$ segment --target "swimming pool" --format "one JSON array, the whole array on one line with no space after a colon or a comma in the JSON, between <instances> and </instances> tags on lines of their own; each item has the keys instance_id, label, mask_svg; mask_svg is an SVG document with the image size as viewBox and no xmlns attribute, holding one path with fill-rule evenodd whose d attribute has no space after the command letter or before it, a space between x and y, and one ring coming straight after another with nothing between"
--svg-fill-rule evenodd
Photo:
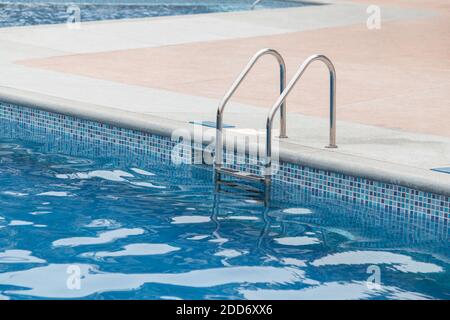
<instances>
[{"instance_id":1,"label":"swimming pool","mask_svg":"<svg viewBox=\"0 0 450 320\"><path fill-rule=\"evenodd\" d=\"M251 10L254 0L229 0L225 1L213 0L193 0L189 1L177 0L79 0L72 1L58 0L49 1L30 0L23 0L19 1L0 1L0 27L22 26L26 25L49 24L66 23L69 17L75 13L75 10L79 9L81 21L90 21L116 19L141 18L149 17L224 12ZM298 7L308 5L318 5L314 3L286 0L263 0L253 7L256 10L261 9Z\"/></svg>"},{"instance_id":2,"label":"swimming pool","mask_svg":"<svg viewBox=\"0 0 450 320\"><path fill-rule=\"evenodd\" d=\"M329 197L306 187L284 183L275 184L271 205L266 209L258 199L241 194L214 193L211 168L201 165L173 165L167 152L173 145L170 139L104 124L22 107L0 103L0 262L0 299L73 298L104 299L428 299L450 299L450 260L448 220L448 206L440 199L428 207L418 204L416 209L404 214L391 204L381 207L347 199L345 195L338 197Z\"/></svg>"}]
</instances>

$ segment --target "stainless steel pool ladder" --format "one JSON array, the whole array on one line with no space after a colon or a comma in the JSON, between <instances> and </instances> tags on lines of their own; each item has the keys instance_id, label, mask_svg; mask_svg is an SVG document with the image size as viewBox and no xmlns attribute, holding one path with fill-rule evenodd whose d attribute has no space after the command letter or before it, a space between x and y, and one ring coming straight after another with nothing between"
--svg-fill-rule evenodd
<instances>
[{"instance_id":1,"label":"stainless steel pool ladder","mask_svg":"<svg viewBox=\"0 0 450 320\"><path fill-rule=\"evenodd\" d=\"M256 5L257 5L261 2L263 1L261 0L257 0L253 2L251 6L251 10L255 9Z\"/></svg>"},{"instance_id":2,"label":"stainless steel pool ladder","mask_svg":"<svg viewBox=\"0 0 450 320\"><path fill-rule=\"evenodd\" d=\"M276 58L279 65L279 73L280 81L279 86L280 90L280 94L285 90L286 80L286 68L284 60L280 53L273 49L267 48L259 51L254 55L232 85L228 92L225 94L220 103L217 110L216 125L216 143L214 163L215 175L214 174L216 185L221 180L221 174L224 174L252 181L261 182L266 182L266 176L261 176L222 167L223 161L223 113L228 102L259 59L266 55L270 55ZM286 104L284 100L280 105L280 137L282 138L286 137Z\"/></svg>"},{"instance_id":3,"label":"stainless steel pool ladder","mask_svg":"<svg viewBox=\"0 0 450 320\"><path fill-rule=\"evenodd\" d=\"M286 133L286 100L293 88L309 66L313 62L317 60L323 62L327 67L329 71L330 87L330 112L329 119L330 123L329 134L329 143L325 148L337 148L336 141L336 74L334 66L330 59L323 55L313 55L306 59L295 74L287 86L285 88L286 78L286 69L284 61L282 57L276 50L270 49L264 49L256 53L238 77L221 101L217 110L215 157L214 160L214 177L216 184L220 182L222 174L227 175L246 180L264 183L266 193L271 183L272 171L272 128L275 115L280 109L280 134L279 138L287 138ZM280 95L275 103L269 111L266 122L266 158L264 164L265 168L263 176L240 171L229 168L223 168L223 113L228 101L235 92L259 58L267 54L269 54L275 57L279 63L280 69Z\"/></svg>"}]
</instances>

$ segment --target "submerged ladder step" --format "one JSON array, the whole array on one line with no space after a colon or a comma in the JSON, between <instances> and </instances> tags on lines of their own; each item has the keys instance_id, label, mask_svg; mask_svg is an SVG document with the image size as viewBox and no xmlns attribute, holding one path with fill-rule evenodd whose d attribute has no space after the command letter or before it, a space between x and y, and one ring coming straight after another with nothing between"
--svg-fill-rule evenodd
<instances>
[{"instance_id":1,"label":"submerged ladder step","mask_svg":"<svg viewBox=\"0 0 450 320\"><path fill-rule=\"evenodd\" d=\"M221 168L216 170L216 173L221 174L232 176L237 178L242 179L248 180L256 182L260 182L264 183L265 181L265 177L247 172L237 170L228 168Z\"/></svg>"},{"instance_id":2,"label":"submerged ladder step","mask_svg":"<svg viewBox=\"0 0 450 320\"><path fill-rule=\"evenodd\" d=\"M214 177L215 183L215 191L230 194L236 194L254 199L263 200L265 206L269 206L270 196L270 188L271 184L270 180L263 176L258 175L229 168L216 168ZM237 179L224 180L222 176L228 176ZM250 185L257 182L258 186Z\"/></svg>"},{"instance_id":3,"label":"submerged ladder step","mask_svg":"<svg viewBox=\"0 0 450 320\"><path fill-rule=\"evenodd\" d=\"M234 181L219 180L217 183L224 186L229 187L233 189L237 189L242 191L254 194L260 194L264 192L264 190L245 184Z\"/></svg>"}]
</instances>

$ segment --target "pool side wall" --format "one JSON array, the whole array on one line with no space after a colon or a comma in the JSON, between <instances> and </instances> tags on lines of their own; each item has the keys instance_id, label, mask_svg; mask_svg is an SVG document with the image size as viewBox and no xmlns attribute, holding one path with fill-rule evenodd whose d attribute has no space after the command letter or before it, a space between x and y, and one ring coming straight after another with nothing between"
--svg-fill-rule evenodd
<instances>
[{"instance_id":1,"label":"pool side wall","mask_svg":"<svg viewBox=\"0 0 450 320\"><path fill-rule=\"evenodd\" d=\"M335 200L345 203L363 206L368 209L383 210L397 216L401 219L405 217L416 225L421 225L428 230L440 234L447 235L448 231L450 208L450 196L437 194L394 184L383 182L295 163L285 162L282 158L279 164L279 169L273 178L273 183L282 187L275 189L289 194L291 198L301 197L306 193L324 201ZM177 159L183 163L189 163L192 159L195 150L203 150L203 144L192 143L189 150L179 149L180 143L163 134L146 132L76 117L11 103L0 102L0 119L11 121L29 132L38 132L45 135L65 137L80 143L89 143L107 145L128 150L134 154L148 157L156 161L173 165L173 154L177 154ZM256 165L249 163L250 159L246 157L243 164L227 164L227 166L258 173L260 168ZM234 155L227 154L227 158Z\"/></svg>"}]
</instances>

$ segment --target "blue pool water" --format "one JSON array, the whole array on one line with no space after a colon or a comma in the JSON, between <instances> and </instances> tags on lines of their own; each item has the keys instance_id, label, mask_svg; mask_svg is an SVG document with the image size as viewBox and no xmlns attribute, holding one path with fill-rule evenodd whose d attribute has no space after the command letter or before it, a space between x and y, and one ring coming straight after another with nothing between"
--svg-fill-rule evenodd
<instances>
[{"instance_id":1,"label":"blue pool water","mask_svg":"<svg viewBox=\"0 0 450 320\"><path fill-rule=\"evenodd\" d=\"M352 205L332 203L311 198L306 194L301 201L289 202L283 199L284 187L277 186L279 197L275 197L267 210L258 199L232 194L215 194L210 169L200 166L175 166L159 163L131 151L91 142L75 142L69 137L36 133L32 127L20 126L13 122L0 119L0 284L0 299L78 298L99 299L413 299L450 299L450 255L448 236L440 237L415 227L413 223L392 213L372 211Z\"/></svg>"},{"instance_id":2,"label":"blue pool water","mask_svg":"<svg viewBox=\"0 0 450 320\"><path fill-rule=\"evenodd\" d=\"M254 0L193 0L189 1L181 0L77 0L73 1L61 0L44 1L40 0L23 0L19 1L0 1L0 27L32 25L41 24L48 24L65 23L73 11L67 9L75 4L80 10L81 21L91 21L100 20L150 17L207 13L251 10ZM253 8L255 9L280 8L297 7L307 5L313 5L312 3L290 0L263 0Z\"/></svg>"}]
</instances>

